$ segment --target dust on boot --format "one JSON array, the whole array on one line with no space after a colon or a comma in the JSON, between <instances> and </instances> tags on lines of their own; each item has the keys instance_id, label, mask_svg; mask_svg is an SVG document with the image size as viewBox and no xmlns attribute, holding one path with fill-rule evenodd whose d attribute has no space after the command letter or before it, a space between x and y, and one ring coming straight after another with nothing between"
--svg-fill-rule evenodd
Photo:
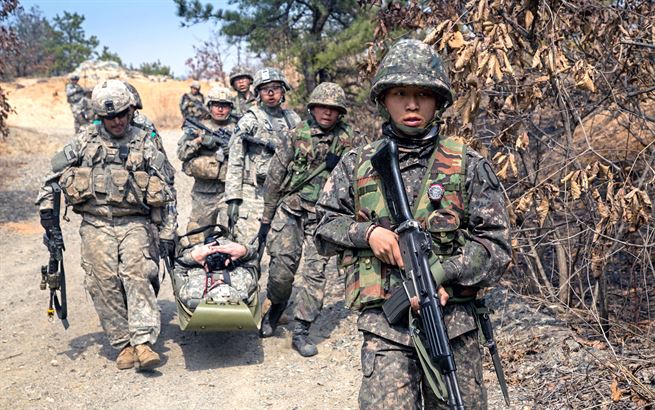
<instances>
[{"instance_id":1,"label":"dust on boot","mask_svg":"<svg viewBox=\"0 0 655 410\"><path fill-rule=\"evenodd\" d=\"M286 301L282 303L272 303L269 309L263 317L260 328L260 337L265 338L269 337L273 335L277 327L279 321L287 305Z\"/></svg>"},{"instance_id":2,"label":"dust on boot","mask_svg":"<svg viewBox=\"0 0 655 410\"><path fill-rule=\"evenodd\" d=\"M318 351L316 346L310 338L309 335L309 330L312 323L307 321L297 319L296 324L293 331L292 343L292 347L303 357L310 357L316 355Z\"/></svg>"}]
</instances>

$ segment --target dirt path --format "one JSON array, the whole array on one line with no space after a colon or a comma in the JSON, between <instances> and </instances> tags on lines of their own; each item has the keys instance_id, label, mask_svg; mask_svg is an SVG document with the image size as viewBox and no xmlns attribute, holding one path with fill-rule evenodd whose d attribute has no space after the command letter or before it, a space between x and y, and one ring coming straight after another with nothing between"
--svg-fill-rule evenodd
<instances>
[{"instance_id":1,"label":"dirt path","mask_svg":"<svg viewBox=\"0 0 655 410\"><path fill-rule=\"evenodd\" d=\"M49 166L50 153L35 149L33 154L20 157L11 153L0 153L0 236L0 276L4 289L0 304L0 368L4 373L0 380L0 408L136 408L159 409L195 408L247 409L252 408L290 409L355 409L360 376L359 349L361 341L355 326L355 316L343 308L342 296L343 286L333 269L330 274L325 310L312 332L321 353L312 358L303 359L290 348L290 332L287 325L273 338L262 340L253 333L183 333L177 325L176 311L169 278L164 281L159 300L162 316L162 332L155 349L163 354L163 365L151 373L116 370L114 362L117 353L109 346L101 329L91 301L83 287L83 273L79 265L79 216L70 213L70 223L63 223L67 251L65 257L68 287L70 328L66 332L58 321L49 324L46 317L47 293L39 290L39 268L47 259L33 201L42 178ZM536 401L549 388L547 383L560 379L556 368L562 364L545 361L565 345L561 360L590 360L574 356L570 351L585 352L576 342L564 344L572 334L562 323L535 312L519 299L500 290L495 292L492 303L497 308L499 343L510 363L507 369L514 409L561 408ZM178 192L181 226L186 225L190 204L190 179L181 173L176 180ZM505 408L488 359L484 376L489 390L491 409ZM38 145L44 137L49 144L61 146L67 139L66 132L53 130L47 134L39 134L33 143ZM163 131L166 148L176 168L180 168L174 152L179 131ZM543 335L543 340L527 354L519 354L523 345L529 345Z\"/></svg>"}]
</instances>

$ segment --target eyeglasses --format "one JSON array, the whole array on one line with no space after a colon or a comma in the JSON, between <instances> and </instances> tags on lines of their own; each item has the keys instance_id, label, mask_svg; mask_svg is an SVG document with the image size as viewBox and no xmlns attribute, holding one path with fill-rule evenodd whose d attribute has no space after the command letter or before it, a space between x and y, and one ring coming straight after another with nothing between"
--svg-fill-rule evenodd
<instances>
[{"instance_id":1,"label":"eyeglasses","mask_svg":"<svg viewBox=\"0 0 655 410\"><path fill-rule=\"evenodd\" d=\"M115 119L116 118L121 118L125 117L128 113L129 112L129 108L127 109L122 111L118 113L106 115L101 117L102 119L111 120Z\"/></svg>"},{"instance_id":2,"label":"eyeglasses","mask_svg":"<svg viewBox=\"0 0 655 410\"><path fill-rule=\"evenodd\" d=\"M262 87L260 88L260 92L262 93L269 94L273 94L276 92L283 90L283 87L278 85L273 85L275 86Z\"/></svg>"}]
</instances>

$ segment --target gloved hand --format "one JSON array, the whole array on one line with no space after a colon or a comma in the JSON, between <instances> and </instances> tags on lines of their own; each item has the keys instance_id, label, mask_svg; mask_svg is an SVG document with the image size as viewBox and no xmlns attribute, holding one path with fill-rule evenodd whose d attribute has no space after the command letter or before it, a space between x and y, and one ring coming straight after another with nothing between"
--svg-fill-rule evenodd
<instances>
[{"instance_id":1,"label":"gloved hand","mask_svg":"<svg viewBox=\"0 0 655 410\"><path fill-rule=\"evenodd\" d=\"M261 223L260 226L257 236L258 238L260 248L266 241L267 236L271 226L270 223Z\"/></svg>"},{"instance_id":2,"label":"gloved hand","mask_svg":"<svg viewBox=\"0 0 655 410\"><path fill-rule=\"evenodd\" d=\"M331 172L336 166L339 162L341 158L340 156L335 154L331 152L328 152L325 162L326 164L326 169Z\"/></svg>"},{"instance_id":3,"label":"gloved hand","mask_svg":"<svg viewBox=\"0 0 655 410\"><path fill-rule=\"evenodd\" d=\"M164 239L160 239L159 250L160 250L160 254L162 258L167 258L170 260L174 260L175 256L175 247L176 249L175 241L173 240Z\"/></svg>"},{"instance_id":4,"label":"gloved hand","mask_svg":"<svg viewBox=\"0 0 655 410\"><path fill-rule=\"evenodd\" d=\"M227 201L228 207L228 227L231 232L239 217L239 206L241 201L236 199L231 200Z\"/></svg>"}]
</instances>

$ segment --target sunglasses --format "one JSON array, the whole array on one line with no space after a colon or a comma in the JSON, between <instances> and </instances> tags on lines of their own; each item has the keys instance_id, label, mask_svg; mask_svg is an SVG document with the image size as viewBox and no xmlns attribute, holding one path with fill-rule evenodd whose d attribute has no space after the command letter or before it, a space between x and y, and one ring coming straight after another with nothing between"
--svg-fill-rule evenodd
<instances>
[{"instance_id":1,"label":"sunglasses","mask_svg":"<svg viewBox=\"0 0 655 410\"><path fill-rule=\"evenodd\" d=\"M267 87L264 87L260 88L260 92L267 94L272 94L278 91L280 91L284 88L281 86L271 86Z\"/></svg>"},{"instance_id":2,"label":"sunglasses","mask_svg":"<svg viewBox=\"0 0 655 410\"><path fill-rule=\"evenodd\" d=\"M116 118L121 118L125 117L128 113L129 112L129 108L127 109L122 111L118 113L106 115L107 116L102 116L102 119L111 120L112 120Z\"/></svg>"}]
</instances>

